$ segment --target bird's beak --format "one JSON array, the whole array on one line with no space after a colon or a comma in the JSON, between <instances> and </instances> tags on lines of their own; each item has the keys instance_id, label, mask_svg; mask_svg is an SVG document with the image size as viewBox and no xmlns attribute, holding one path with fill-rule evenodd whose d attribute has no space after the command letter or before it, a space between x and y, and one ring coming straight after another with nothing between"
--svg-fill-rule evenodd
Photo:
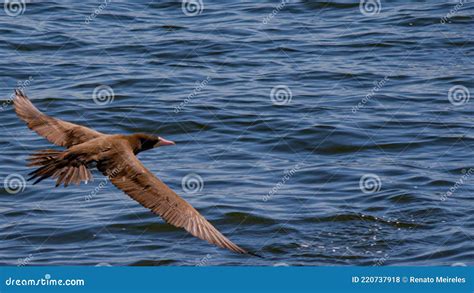
<instances>
[{"instance_id":1,"label":"bird's beak","mask_svg":"<svg viewBox=\"0 0 474 293\"><path fill-rule=\"evenodd\" d=\"M155 147L166 146L171 145L175 145L176 143L172 141L164 139L165 138L159 137L160 141L155 145Z\"/></svg>"}]
</instances>

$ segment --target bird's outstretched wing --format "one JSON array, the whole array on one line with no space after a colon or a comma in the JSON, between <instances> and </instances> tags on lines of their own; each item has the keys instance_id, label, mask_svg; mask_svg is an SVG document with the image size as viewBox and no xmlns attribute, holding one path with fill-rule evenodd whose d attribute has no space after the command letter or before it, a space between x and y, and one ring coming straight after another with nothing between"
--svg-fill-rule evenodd
<instances>
[{"instance_id":1,"label":"bird's outstretched wing","mask_svg":"<svg viewBox=\"0 0 474 293\"><path fill-rule=\"evenodd\" d=\"M161 217L168 223L177 227L183 228L194 236L207 241L220 247L228 249L238 253L250 253L233 243L222 234L211 224L194 208L149 171L138 159L131 150L125 147L120 147L110 159L106 158L98 162L97 166L101 172L108 176L112 183L142 205Z\"/></svg>"},{"instance_id":2,"label":"bird's outstretched wing","mask_svg":"<svg viewBox=\"0 0 474 293\"><path fill-rule=\"evenodd\" d=\"M85 142L98 137L104 134L86 127L57 119L44 114L35 107L24 93L17 89L15 92L14 107L19 118L26 122L29 128L46 138L47 140L56 145L68 148L75 145Z\"/></svg>"}]
</instances>

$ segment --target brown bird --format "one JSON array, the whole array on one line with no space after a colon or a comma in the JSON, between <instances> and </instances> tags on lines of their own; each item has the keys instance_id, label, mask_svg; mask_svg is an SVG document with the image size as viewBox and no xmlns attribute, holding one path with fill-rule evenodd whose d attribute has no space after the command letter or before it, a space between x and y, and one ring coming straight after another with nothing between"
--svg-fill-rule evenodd
<instances>
[{"instance_id":1,"label":"brown bird","mask_svg":"<svg viewBox=\"0 0 474 293\"><path fill-rule=\"evenodd\" d=\"M66 188L70 183L78 184L92 180L92 175L89 169L95 162L98 170L108 177L112 183L142 205L161 217L168 223L177 227L183 228L194 236L207 241L218 246L238 253L255 255L236 245L223 235L196 210L187 202L179 196L145 167L136 156L140 152L163 146L176 144L159 136L143 134L123 135L108 135L89 128L54 118L44 114L36 108L22 91L16 89L15 93L14 106L18 117L26 123L30 129L42 136L55 145L68 148L64 151L52 150L42 150L32 155L29 159L29 166L41 166L30 174L32 179L36 179L35 184L46 178L56 179L56 186L63 184Z\"/></svg>"}]
</instances>

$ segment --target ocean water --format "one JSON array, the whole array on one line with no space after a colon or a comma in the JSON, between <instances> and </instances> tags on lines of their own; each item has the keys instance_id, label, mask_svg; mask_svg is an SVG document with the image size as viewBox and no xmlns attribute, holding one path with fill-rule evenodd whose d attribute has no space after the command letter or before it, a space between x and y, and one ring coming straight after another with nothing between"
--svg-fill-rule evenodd
<instances>
[{"instance_id":1,"label":"ocean water","mask_svg":"<svg viewBox=\"0 0 474 293\"><path fill-rule=\"evenodd\" d=\"M139 1L134 3L94 1L88 3L43 1L21 2L17 7L4 6L0 13L1 128L0 145L0 265L262 265L266 266L383 265L474 265L474 162L472 158L474 147L474 4L456 1L315 1L229 2L205 1ZM25 160L32 152L52 146L27 128L15 115L10 98L15 87L23 88L38 108L49 115L109 133L149 132L176 141L178 145L140 153L143 164L183 197L235 243L259 254L264 258L243 256L215 247L169 225L118 190L95 170L93 183L56 189L50 179L34 185L24 180L30 171Z\"/></svg>"}]
</instances>

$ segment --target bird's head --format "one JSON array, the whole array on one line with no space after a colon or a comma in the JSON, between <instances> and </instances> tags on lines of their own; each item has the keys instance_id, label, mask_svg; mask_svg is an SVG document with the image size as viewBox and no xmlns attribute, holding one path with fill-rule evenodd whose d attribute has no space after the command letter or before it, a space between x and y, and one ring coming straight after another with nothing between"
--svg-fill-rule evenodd
<instances>
[{"instance_id":1,"label":"bird's head","mask_svg":"<svg viewBox=\"0 0 474 293\"><path fill-rule=\"evenodd\" d=\"M171 145L175 145L175 142L168 140L165 139L159 136L144 134L136 134L132 135L133 138L134 150L136 153L158 147Z\"/></svg>"}]
</instances>

